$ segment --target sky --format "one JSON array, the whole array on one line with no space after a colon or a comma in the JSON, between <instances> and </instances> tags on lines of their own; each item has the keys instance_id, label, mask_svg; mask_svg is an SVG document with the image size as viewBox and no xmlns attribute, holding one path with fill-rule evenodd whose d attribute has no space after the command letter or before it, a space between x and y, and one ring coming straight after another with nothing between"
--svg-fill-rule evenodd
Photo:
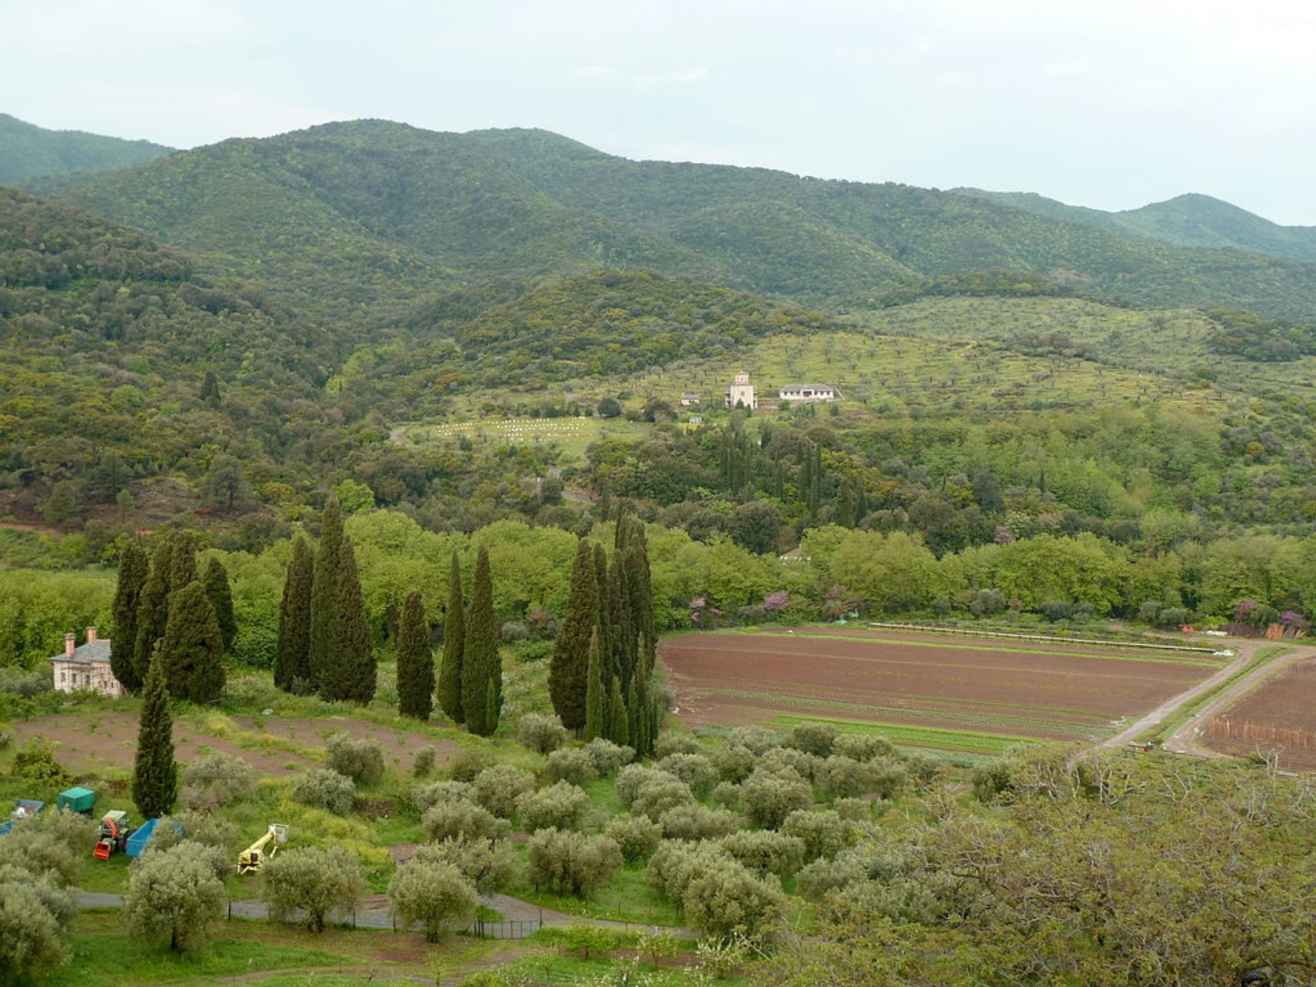
<instances>
[{"instance_id":1,"label":"sky","mask_svg":"<svg viewBox=\"0 0 1316 987\"><path fill-rule=\"evenodd\" d=\"M1036 192L1075 204L1122 210L1192 191L1214 195L1282 223L1316 225L1316 3L1311 0L916 0L541 0L356 0L0 0L0 110L45 127L78 129L190 148L234 136L265 136L334 120L377 116L440 131L517 126L546 128L624 157L755 165L829 178Z\"/></svg>"}]
</instances>

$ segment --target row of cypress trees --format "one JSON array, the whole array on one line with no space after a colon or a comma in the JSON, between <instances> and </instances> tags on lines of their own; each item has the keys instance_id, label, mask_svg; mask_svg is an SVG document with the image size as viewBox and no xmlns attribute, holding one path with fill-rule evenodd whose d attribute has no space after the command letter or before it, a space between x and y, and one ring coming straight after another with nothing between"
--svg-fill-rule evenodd
<instances>
[{"instance_id":1,"label":"row of cypress trees","mask_svg":"<svg viewBox=\"0 0 1316 987\"><path fill-rule=\"evenodd\" d=\"M501 659L498 650L498 632L495 618L491 569L487 548L482 546L478 553L469 608L465 603L459 559L456 551L452 554L442 662L438 684L438 697L441 708L454 722L463 723L470 733L485 736L493 735L498 725L503 704Z\"/></svg>"},{"instance_id":2,"label":"row of cypress trees","mask_svg":"<svg viewBox=\"0 0 1316 987\"><path fill-rule=\"evenodd\" d=\"M226 680L221 656L232 647L237 629L227 571L218 559L210 558L203 577L198 575L194 541L184 532L170 532L159 537L149 558L140 541L130 542L122 553L113 607L114 629L110 642L112 672L128 692L141 691L158 650L164 681L170 696L206 704L219 700Z\"/></svg>"},{"instance_id":3,"label":"row of cypress trees","mask_svg":"<svg viewBox=\"0 0 1316 987\"><path fill-rule=\"evenodd\" d=\"M344 532L341 510L336 499L331 497L322 515L319 551L313 552L300 535L294 541L281 601L278 639L274 667L274 682L282 690L304 694L317 693L326 699L369 703L376 690L377 669L353 545Z\"/></svg>"},{"instance_id":4,"label":"row of cypress trees","mask_svg":"<svg viewBox=\"0 0 1316 987\"><path fill-rule=\"evenodd\" d=\"M550 698L563 725L589 739L600 737L633 747L642 758L652 752L661 720L654 679L657 635L653 608L650 570L644 526L637 518L624 514L618 518L611 559L604 547L581 538L573 566L567 612L554 647L549 676Z\"/></svg>"}]
</instances>

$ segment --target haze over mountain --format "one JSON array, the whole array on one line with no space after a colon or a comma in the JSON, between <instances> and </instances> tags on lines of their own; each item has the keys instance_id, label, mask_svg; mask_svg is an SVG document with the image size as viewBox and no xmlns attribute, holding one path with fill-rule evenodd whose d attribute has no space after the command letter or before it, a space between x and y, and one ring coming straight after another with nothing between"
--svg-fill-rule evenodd
<instances>
[{"instance_id":1,"label":"haze over mountain","mask_svg":"<svg viewBox=\"0 0 1316 987\"><path fill-rule=\"evenodd\" d=\"M127 140L72 130L48 130L0 112L0 183L11 184L32 178L133 167L172 153L174 149L142 140Z\"/></svg>"},{"instance_id":2,"label":"haze over mountain","mask_svg":"<svg viewBox=\"0 0 1316 987\"><path fill-rule=\"evenodd\" d=\"M132 170L32 183L32 188L199 252L214 271L265 278L277 290L354 304L401 298L490 277L526 278L614 265L704 279L743 289L847 307L880 305L946 275L989 270L1043 274L1054 288L1137 305L1226 305L1298 321L1316 317L1316 266L1239 250L1173 246L1071 215L1049 215L992 199L902 185L820 180L758 168L627 160L543 130L428 131L379 119L328 124L271 138L231 140L171 156Z\"/></svg>"}]
</instances>

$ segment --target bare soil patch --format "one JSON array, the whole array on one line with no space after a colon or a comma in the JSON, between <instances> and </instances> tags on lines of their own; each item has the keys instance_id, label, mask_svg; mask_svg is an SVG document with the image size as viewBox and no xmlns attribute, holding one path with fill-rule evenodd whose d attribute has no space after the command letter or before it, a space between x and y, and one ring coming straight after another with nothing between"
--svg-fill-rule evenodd
<instances>
[{"instance_id":1,"label":"bare soil patch","mask_svg":"<svg viewBox=\"0 0 1316 987\"><path fill-rule=\"evenodd\" d=\"M302 746L314 748L322 748L327 737L337 732L347 732L357 739L365 739L380 746L386 760L404 771L410 769L416 752L429 746L436 750L436 762L442 764L459 749L454 742L406 732L367 721L343 717L293 718L271 716L246 718L238 721L243 728L291 741Z\"/></svg>"},{"instance_id":2,"label":"bare soil patch","mask_svg":"<svg viewBox=\"0 0 1316 987\"><path fill-rule=\"evenodd\" d=\"M1198 742L1214 751L1239 756L1246 756L1258 751L1278 751L1280 768L1293 771L1316 771L1316 657L1309 657L1270 679L1206 723Z\"/></svg>"},{"instance_id":3,"label":"bare soil patch","mask_svg":"<svg viewBox=\"0 0 1316 987\"><path fill-rule=\"evenodd\" d=\"M749 634L692 634L664 641L661 649L684 718L693 725L764 721L783 713L929 726L1070 741L1107 733L1120 718L1138 715L1206 678L1213 671L1209 665L1179 663L1159 653L1130 653L1119 648L939 636L927 634L853 632L835 633L803 627L795 633Z\"/></svg>"}]
</instances>

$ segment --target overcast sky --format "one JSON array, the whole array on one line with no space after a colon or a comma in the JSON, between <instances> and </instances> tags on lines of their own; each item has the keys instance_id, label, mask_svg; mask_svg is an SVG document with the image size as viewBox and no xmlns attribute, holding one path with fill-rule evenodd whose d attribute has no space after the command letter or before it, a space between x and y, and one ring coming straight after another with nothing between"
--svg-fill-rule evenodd
<instances>
[{"instance_id":1,"label":"overcast sky","mask_svg":"<svg viewBox=\"0 0 1316 987\"><path fill-rule=\"evenodd\" d=\"M264 136L332 120L379 116L437 130L516 126L546 128L627 157L760 165L826 177L1034 191L1077 204L1118 210L1196 190L1226 199L1280 222L1316 224L1316 0L698 0L663 2L632 0L356 0L0 0L0 110L46 127L73 128L188 147L234 136Z\"/></svg>"}]
</instances>

